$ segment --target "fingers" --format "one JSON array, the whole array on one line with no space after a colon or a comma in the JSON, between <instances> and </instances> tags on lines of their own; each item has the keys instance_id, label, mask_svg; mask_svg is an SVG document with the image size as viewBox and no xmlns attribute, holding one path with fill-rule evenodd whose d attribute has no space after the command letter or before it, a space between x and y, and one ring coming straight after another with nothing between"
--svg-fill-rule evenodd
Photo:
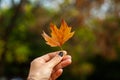
<instances>
[{"instance_id":1,"label":"fingers","mask_svg":"<svg viewBox=\"0 0 120 80\"><path fill-rule=\"evenodd\" d=\"M53 58L59 51L55 51L57 52L52 52L42 56L37 58L38 59L40 59L41 61L41 59L45 61L43 62L46 62Z\"/></svg>"},{"instance_id":2,"label":"fingers","mask_svg":"<svg viewBox=\"0 0 120 80\"><path fill-rule=\"evenodd\" d=\"M61 77L61 75L63 71L63 69L61 69L71 64L72 60L71 62L71 56L69 55L67 55L65 56L64 57L60 63L56 66L54 68L51 76L52 80L56 80L60 75Z\"/></svg>"},{"instance_id":3,"label":"fingers","mask_svg":"<svg viewBox=\"0 0 120 80\"><path fill-rule=\"evenodd\" d=\"M55 51L57 52L52 52L42 56L35 59L35 60L45 63L52 59L54 57L60 52L62 51ZM64 52L64 51L63 50L63 52ZM66 54L66 51L65 52Z\"/></svg>"},{"instance_id":4,"label":"fingers","mask_svg":"<svg viewBox=\"0 0 120 80\"><path fill-rule=\"evenodd\" d=\"M69 55L67 55L63 57L62 61L69 59L71 59L71 56Z\"/></svg>"},{"instance_id":5,"label":"fingers","mask_svg":"<svg viewBox=\"0 0 120 80\"><path fill-rule=\"evenodd\" d=\"M61 62L56 66L55 67L53 71L54 72L59 69L61 69L71 64L72 60L71 61L71 57L72 56L69 55L65 56Z\"/></svg>"},{"instance_id":6,"label":"fingers","mask_svg":"<svg viewBox=\"0 0 120 80\"><path fill-rule=\"evenodd\" d=\"M60 51L62 52L58 52L56 56L49 61L47 62L48 66L53 68L59 63L60 63L63 58L67 53L66 51Z\"/></svg>"},{"instance_id":7,"label":"fingers","mask_svg":"<svg viewBox=\"0 0 120 80\"><path fill-rule=\"evenodd\" d=\"M52 80L56 80L59 76L60 77L63 71L63 69L58 69L56 72L51 75Z\"/></svg>"}]
</instances>

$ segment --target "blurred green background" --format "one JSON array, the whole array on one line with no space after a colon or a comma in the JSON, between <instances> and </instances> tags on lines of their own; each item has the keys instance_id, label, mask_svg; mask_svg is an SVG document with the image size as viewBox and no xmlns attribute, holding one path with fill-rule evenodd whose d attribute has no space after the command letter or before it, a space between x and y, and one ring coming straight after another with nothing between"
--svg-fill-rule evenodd
<instances>
[{"instance_id":1,"label":"blurred green background","mask_svg":"<svg viewBox=\"0 0 120 80\"><path fill-rule=\"evenodd\" d=\"M16 77L19 78L26 79L27 75L28 75L30 63L33 59L49 52L60 50L59 48L53 48L45 44L45 42L41 35L41 34L43 30L48 33L50 33L49 25L51 21L52 22L58 26L60 26L62 18L63 19L65 19L69 26L71 26L75 32L75 34L68 42L63 45L63 49L67 51L72 57L72 64L68 67L64 69L64 73L63 74L58 80L120 80L120 24L120 0L0 0L0 80L6 80L4 79L11 80Z\"/></svg>"}]
</instances>

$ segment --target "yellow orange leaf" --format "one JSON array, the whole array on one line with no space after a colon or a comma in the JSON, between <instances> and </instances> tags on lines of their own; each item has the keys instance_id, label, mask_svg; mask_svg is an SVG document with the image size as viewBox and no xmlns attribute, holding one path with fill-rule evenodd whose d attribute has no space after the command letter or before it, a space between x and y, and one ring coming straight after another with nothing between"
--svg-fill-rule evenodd
<instances>
[{"instance_id":1,"label":"yellow orange leaf","mask_svg":"<svg viewBox=\"0 0 120 80\"><path fill-rule=\"evenodd\" d=\"M51 23L50 25L51 35L52 36L49 36L43 31L42 37L43 36L46 42L46 44L51 45L49 46L54 47L59 46L60 47L68 40L73 36L74 32L71 32L71 26L70 28L64 20L62 20L60 28L57 28L57 26Z\"/></svg>"}]
</instances>

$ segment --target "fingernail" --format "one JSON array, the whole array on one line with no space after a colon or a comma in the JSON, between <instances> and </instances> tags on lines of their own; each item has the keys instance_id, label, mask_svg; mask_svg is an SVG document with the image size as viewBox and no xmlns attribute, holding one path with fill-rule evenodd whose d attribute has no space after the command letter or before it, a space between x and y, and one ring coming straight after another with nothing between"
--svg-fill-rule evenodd
<instances>
[{"instance_id":1,"label":"fingernail","mask_svg":"<svg viewBox=\"0 0 120 80\"><path fill-rule=\"evenodd\" d=\"M63 52L59 52L59 54L58 55L62 57L63 56Z\"/></svg>"}]
</instances>

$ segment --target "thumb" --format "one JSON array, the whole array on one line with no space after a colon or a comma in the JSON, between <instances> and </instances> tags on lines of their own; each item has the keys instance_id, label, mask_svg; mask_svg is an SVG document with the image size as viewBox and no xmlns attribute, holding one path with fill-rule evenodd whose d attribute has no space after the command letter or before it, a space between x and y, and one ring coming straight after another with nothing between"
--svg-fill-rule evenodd
<instances>
[{"instance_id":1,"label":"thumb","mask_svg":"<svg viewBox=\"0 0 120 80\"><path fill-rule=\"evenodd\" d=\"M47 63L50 67L54 68L62 59L64 56L65 55L68 53L65 51L59 51L61 52L57 52L59 53L48 62Z\"/></svg>"}]
</instances>

